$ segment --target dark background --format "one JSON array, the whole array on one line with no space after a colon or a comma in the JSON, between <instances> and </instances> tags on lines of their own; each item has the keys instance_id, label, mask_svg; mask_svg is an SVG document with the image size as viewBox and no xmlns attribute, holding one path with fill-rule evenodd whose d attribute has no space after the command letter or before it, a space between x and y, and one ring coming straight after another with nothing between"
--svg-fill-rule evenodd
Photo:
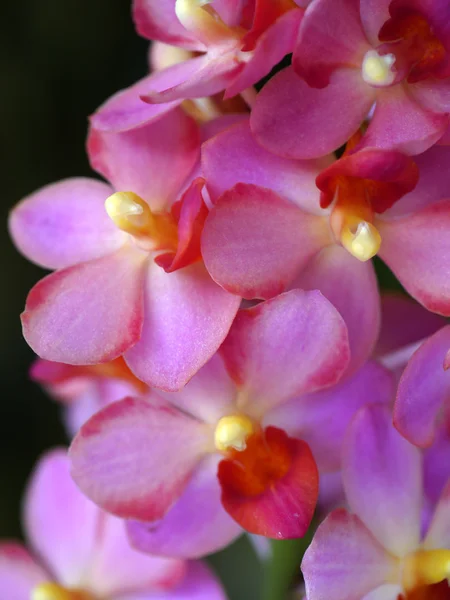
<instances>
[{"instance_id":1,"label":"dark background","mask_svg":"<svg viewBox=\"0 0 450 600\"><path fill-rule=\"evenodd\" d=\"M39 455L51 446L68 443L59 416L59 408L26 376L34 355L22 338L19 316L29 289L43 276L43 271L30 263L14 249L7 232L8 212L20 199L46 184L67 177L92 174L84 150L88 116L108 97L146 74L148 42L135 34L130 12L131 0L22 0L2 3L0 23L1 123L0 133L1 155L1 222L0 249L2 281L1 287L0 434L0 538L16 538L22 535L20 523L21 501L25 483ZM243 538L240 542L214 558L213 564L225 581L231 600L256 600L260 596L261 568L247 540Z\"/></svg>"}]
</instances>

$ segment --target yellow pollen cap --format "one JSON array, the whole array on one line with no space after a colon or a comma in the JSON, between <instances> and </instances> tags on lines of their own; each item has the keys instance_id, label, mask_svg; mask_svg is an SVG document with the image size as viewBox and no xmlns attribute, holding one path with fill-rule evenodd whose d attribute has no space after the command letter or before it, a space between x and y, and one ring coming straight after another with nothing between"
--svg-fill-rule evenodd
<instances>
[{"instance_id":1,"label":"yellow pollen cap","mask_svg":"<svg viewBox=\"0 0 450 600\"><path fill-rule=\"evenodd\" d=\"M450 550L446 549L439 549L435 550L420 550L406 557L404 564L403 575L403 585L406 590L412 590L418 587L432 585L439 583L450 577Z\"/></svg>"},{"instance_id":2,"label":"yellow pollen cap","mask_svg":"<svg viewBox=\"0 0 450 600\"><path fill-rule=\"evenodd\" d=\"M251 419L245 415L229 415L221 418L218 422L216 427L214 436L216 449L222 452L232 449L242 451L246 449L246 441L249 436L254 433L255 428Z\"/></svg>"},{"instance_id":3,"label":"yellow pollen cap","mask_svg":"<svg viewBox=\"0 0 450 600\"><path fill-rule=\"evenodd\" d=\"M394 54L380 55L374 50L369 50L364 57L362 65L362 76L366 83L376 86L387 86L393 83L395 79L395 73L390 69L396 60Z\"/></svg>"},{"instance_id":4,"label":"yellow pollen cap","mask_svg":"<svg viewBox=\"0 0 450 600\"><path fill-rule=\"evenodd\" d=\"M70 590L51 582L47 582L39 585L32 590L31 596L31 600L94 600L92 596L86 592L74 589Z\"/></svg>"},{"instance_id":5,"label":"yellow pollen cap","mask_svg":"<svg viewBox=\"0 0 450 600\"><path fill-rule=\"evenodd\" d=\"M377 254L381 245L381 237L378 231L374 225L365 221L359 221L356 227L346 226L341 230L341 243L353 256L362 262L367 261Z\"/></svg>"},{"instance_id":6,"label":"yellow pollen cap","mask_svg":"<svg viewBox=\"0 0 450 600\"><path fill-rule=\"evenodd\" d=\"M115 224L122 230L133 235L145 232L152 222L152 214L147 204L136 194L132 192L116 192L107 198L105 202L105 209L108 215Z\"/></svg>"}]
</instances>

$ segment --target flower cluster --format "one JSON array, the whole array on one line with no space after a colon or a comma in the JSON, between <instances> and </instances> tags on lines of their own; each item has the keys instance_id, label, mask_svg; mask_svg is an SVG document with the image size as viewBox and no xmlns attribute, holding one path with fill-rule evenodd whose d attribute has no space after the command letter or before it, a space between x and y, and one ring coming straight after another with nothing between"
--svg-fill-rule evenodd
<instances>
[{"instance_id":1,"label":"flower cluster","mask_svg":"<svg viewBox=\"0 0 450 600\"><path fill-rule=\"evenodd\" d=\"M244 531L276 539L301 538L312 527L317 530L301 564L307 600L449 600L450 594L450 329L445 320L450 314L450 5L446 0L133 0L133 15L138 33L150 40L150 75L107 100L90 118L87 147L90 163L103 179L73 178L50 184L21 201L10 214L10 231L17 248L34 263L52 271L30 291L22 317L24 337L38 356L30 375L61 403L72 446L42 458L27 495L25 518L31 545L40 564L17 544L0 545L0 588L9 590L8 600L146 600L164 598L221 600L221 588L198 559L226 546ZM411 297L380 291L372 260L378 254Z\"/></svg>"}]
</instances>

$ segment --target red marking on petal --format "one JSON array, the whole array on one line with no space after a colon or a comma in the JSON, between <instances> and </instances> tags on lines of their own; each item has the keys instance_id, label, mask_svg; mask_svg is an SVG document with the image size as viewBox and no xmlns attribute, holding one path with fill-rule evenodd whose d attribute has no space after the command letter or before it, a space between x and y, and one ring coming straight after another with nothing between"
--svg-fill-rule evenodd
<instances>
[{"instance_id":1,"label":"red marking on petal","mask_svg":"<svg viewBox=\"0 0 450 600\"><path fill-rule=\"evenodd\" d=\"M249 51L253 50L258 39L269 27L273 25L276 20L285 13L294 9L299 9L298 5L292 0L255 0L255 8L252 26L249 32L244 36L243 41L242 51Z\"/></svg>"},{"instance_id":2,"label":"red marking on petal","mask_svg":"<svg viewBox=\"0 0 450 600\"><path fill-rule=\"evenodd\" d=\"M425 17L419 13L403 7L398 7L396 2L392 2L390 7L391 19L385 22L379 33L379 39L383 42L393 42L383 46L383 52L394 54L396 58L395 67L398 72L405 72L409 83L414 83L434 76L438 76L442 66L447 62L447 54L445 46L436 35L434 29Z\"/></svg>"},{"instance_id":3,"label":"red marking on petal","mask_svg":"<svg viewBox=\"0 0 450 600\"><path fill-rule=\"evenodd\" d=\"M415 590L404 595L399 593L398 600L449 600L450 596L450 589L449 585L447 581L443 581L437 584L428 586L424 586L416 589Z\"/></svg>"},{"instance_id":4,"label":"red marking on petal","mask_svg":"<svg viewBox=\"0 0 450 600\"><path fill-rule=\"evenodd\" d=\"M249 532L273 538L282 539L301 537L306 533L314 512L318 495L318 473L316 464L308 445L303 441L291 438L283 431L274 427L268 427L265 431L256 433L247 440L247 448L241 452L233 450L219 465L218 476L222 489L222 502L225 509L239 524Z\"/></svg>"}]
</instances>

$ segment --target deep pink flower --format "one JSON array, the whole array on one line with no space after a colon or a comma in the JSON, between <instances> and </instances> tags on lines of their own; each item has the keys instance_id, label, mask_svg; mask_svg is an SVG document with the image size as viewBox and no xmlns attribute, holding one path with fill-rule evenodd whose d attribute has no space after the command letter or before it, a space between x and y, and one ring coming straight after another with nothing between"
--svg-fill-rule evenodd
<instances>
[{"instance_id":1,"label":"deep pink flower","mask_svg":"<svg viewBox=\"0 0 450 600\"><path fill-rule=\"evenodd\" d=\"M241 531L226 512L248 531L278 538L297 537L305 534L316 504L318 489L317 468L308 445L290 433L301 418L301 405L307 394L336 382L349 362L346 326L338 313L320 293L295 290L251 308L240 311L221 350L191 381L181 392L139 399L129 398L106 407L83 426L71 446L72 473L80 488L99 505L119 516L144 521L155 521L167 515L158 531L159 522L150 524L150 531L155 530L154 542L159 552L198 555L225 545ZM312 409L318 411L314 423L332 406L330 395L324 395ZM377 396L384 392L384 379L373 375ZM343 407L343 420L349 420L348 409ZM341 428L339 419L329 427ZM342 402L335 402L341 407L345 406L343 393Z\"/></svg>"},{"instance_id":2,"label":"deep pink flower","mask_svg":"<svg viewBox=\"0 0 450 600\"><path fill-rule=\"evenodd\" d=\"M135 0L133 4L134 18L138 32L145 37L183 49L189 58L181 53L167 57L168 67L144 78L129 88L114 95L91 117L94 127L107 131L116 131L136 127L159 116L185 99L207 97L225 90L225 98L229 98L244 91L266 75L287 54L293 50L298 29L304 11L291 0L258 0L248 3L237 0L216 0L210 3L199 0Z\"/></svg>"},{"instance_id":3,"label":"deep pink flower","mask_svg":"<svg viewBox=\"0 0 450 600\"><path fill-rule=\"evenodd\" d=\"M343 470L344 485L351 512L341 509L333 512L319 527L302 563L308 600L364 600L375 598L379 600L406 600L427 599L446 600L449 596L448 578L450 573L450 466L448 462L442 466L446 473L448 482L434 510L429 526L422 532L423 477L420 451L408 442L392 427L390 411L379 405L362 408L356 416L347 433L344 447Z\"/></svg>"},{"instance_id":4,"label":"deep pink flower","mask_svg":"<svg viewBox=\"0 0 450 600\"><path fill-rule=\"evenodd\" d=\"M199 153L199 133L196 124L180 110L176 109L152 124L125 133L105 134L91 130L87 147L93 167L110 181L113 187L99 181L81 178L65 180L46 187L24 200L13 210L10 221L11 234L18 248L34 262L57 271L41 280L30 292L22 318L25 338L38 355L48 360L70 364L94 364L110 361L122 355L135 375L149 384L173 390L182 386L215 352L227 333L241 300L225 292L211 280L201 260L199 236L207 211L201 195L203 180L192 175Z\"/></svg>"},{"instance_id":5,"label":"deep pink flower","mask_svg":"<svg viewBox=\"0 0 450 600\"><path fill-rule=\"evenodd\" d=\"M420 154L439 140L447 129L450 109L450 47L449 8L447 0L314 0L306 11L300 28L292 66L277 74L262 90L252 112L252 129L259 142L269 149L281 155L298 158L314 158L334 150L343 144L360 126L375 103L375 110L362 143L365 147L396 149L411 154Z\"/></svg>"},{"instance_id":6,"label":"deep pink flower","mask_svg":"<svg viewBox=\"0 0 450 600\"><path fill-rule=\"evenodd\" d=\"M25 531L31 552L17 542L0 542L0 588L4 600L93 600L98 598L117 600L225 600L225 595L211 573L200 563L187 563L176 559L158 558L143 554L130 547L123 521L101 511L81 494L70 477L68 460L65 450L56 450L46 454L38 464L25 498Z\"/></svg>"},{"instance_id":7,"label":"deep pink flower","mask_svg":"<svg viewBox=\"0 0 450 600\"><path fill-rule=\"evenodd\" d=\"M89 366L69 365L38 359L33 364L30 371L30 377L35 381L43 385L50 395L64 406L64 419L69 435L73 436L88 419L106 405L131 395L143 395L149 393L149 387L134 376L122 357L109 362Z\"/></svg>"},{"instance_id":8,"label":"deep pink flower","mask_svg":"<svg viewBox=\"0 0 450 600\"><path fill-rule=\"evenodd\" d=\"M202 237L202 253L206 266L214 280L228 290L248 298L268 298L290 287L321 290L338 309L347 322L354 362L361 365L370 354L377 337L379 322L379 295L371 261L363 262L378 252L410 294L430 310L450 315L450 287L447 271L449 244L447 232L450 215L450 202L442 199L448 196L450 154L447 147L436 147L417 157L420 179L415 189L394 203L395 199L412 189L416 180L415 166L410 158L395 152L370 149L348 154L336 161L331 156L307 162L279 157L264 150L253 139L248 124L244 122L228 129L203 145L202 152L203 171L214 206L207 217ZM335 202L326 211L319 207L319 197L325 207L335 197Z\"/></svg>"}]
</instances>

